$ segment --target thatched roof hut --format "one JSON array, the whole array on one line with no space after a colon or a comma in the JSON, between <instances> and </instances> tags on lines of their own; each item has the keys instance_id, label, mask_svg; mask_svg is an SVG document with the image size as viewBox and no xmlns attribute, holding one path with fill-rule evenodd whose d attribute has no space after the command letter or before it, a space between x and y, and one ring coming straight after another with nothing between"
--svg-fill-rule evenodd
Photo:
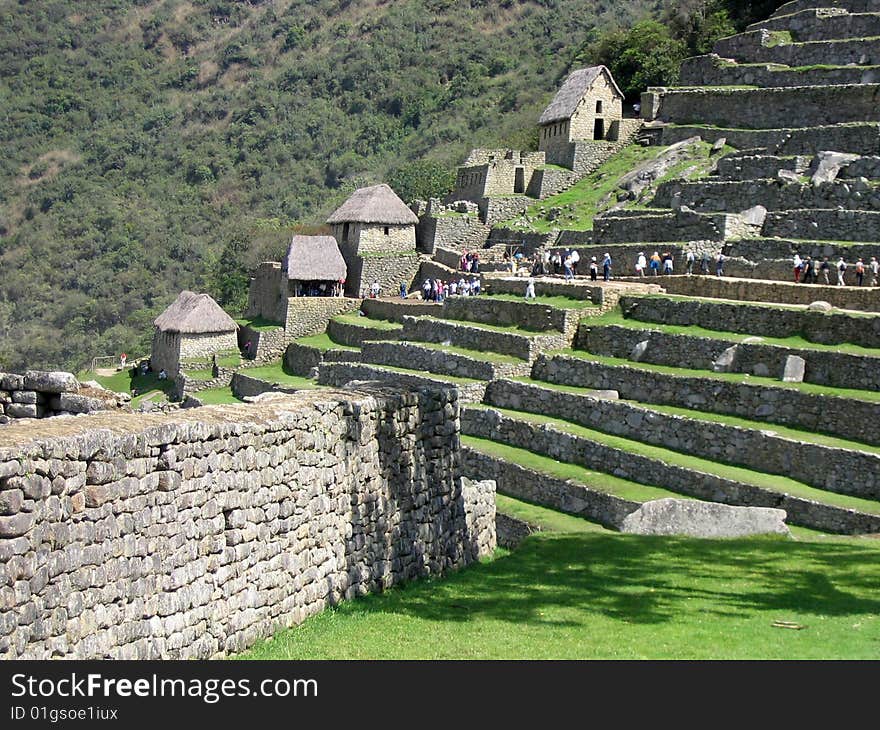
<instances>
[{"instance_id":1,"label":"thatched roof hut","mask_svg":"<svg viewBox=\"0 0 880 730\"><path fill-rule=\"evenodd\" d=\"M613 88L622 99L623 95L606 66L600 65L577 70L573 72L568 76L552 101L546 108L540 117L539 125L545 125L571 118L577 109L579 102L589 91L600 75L604 73Z\"/></svg>"},{"instance_id":2,"label":"thatched roof hut","mask_svg":"<svg viewBox=\"0 0 880 730\"><path fill-rule=\"evenodd\" d=\"M383 225L414 225L418 223L418 218L403 202L386 183L359 189L352 194L327 220L327 224L361 223Z\"/></svg>"},{"instance_id":3,"label":"thatched roof hut","mask_svg":"<svg viewBox=\"0 0 880 730\"><path fill-rule=\"evenodd\" d=\"M331 236L316 236L294 235L292 239L284 261L283 268L289 280L312 281L337 281L346 279L347 271L346 265L335 238Z\"/></svg>"},{"instance_id":4,"label":"thatched roof hut","mask_svg":"<svg viewBox=\"0 0 880 730\"><path fill-rule=\"evenodd\" d=\"M159 331L171 333L194 334L233 332L237 331L237 323L207 294L199 294L189 291L182 291L171 305L153 321Z\"/></svg>"}]
</instances>

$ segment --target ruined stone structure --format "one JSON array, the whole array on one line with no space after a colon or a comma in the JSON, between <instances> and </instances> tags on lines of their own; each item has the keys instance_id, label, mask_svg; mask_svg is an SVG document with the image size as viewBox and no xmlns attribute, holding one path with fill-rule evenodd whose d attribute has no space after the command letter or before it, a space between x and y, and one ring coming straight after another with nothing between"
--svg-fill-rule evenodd
<instances>
[{"instance_id":1,"label":"ruined stone structure","mask_svg":"<svg viewBox=\"0 0 880 730\"><path fill-rule=\"evenodd\" d=\"M339 602L419 577L441 575L490 554L495 548L494 484L459 479L458 402L454 391L393 392L363 388L353 392L297 394L252 405L191 409L168 415L104 415L4 427L0 461L0 654L4 658L206 658L240 652L256 641Z\"/></svg>"},{"instance_id":2,"label":"ruined stone structure","mask_svg":"<svg viewBox=\"0 0 880 730\"><path fill-rule=\"evenodd\" d=\"M154 322L156 328L153 339L151 353L151 367L156 373L165 370L169 379L174 379L179 373L181 361L189 359L206 359L216 353L237 351L237 324L209 295L183 291L177 298Z\"/></svg>"},{"instance_id":3,"label":"ruined stone structure","mask_svg":"<svg viewBox=\"0 0 880 730\"><path fill-rule=\"evenodd\" d=\"M0 426L16 419L47 418L57 416L66 416L122 408L130 400L129 396L108 391L96 383L80 383L72 373L62 372L28 371L23 374L0 373Z\"/></svg>"}]
</instances>

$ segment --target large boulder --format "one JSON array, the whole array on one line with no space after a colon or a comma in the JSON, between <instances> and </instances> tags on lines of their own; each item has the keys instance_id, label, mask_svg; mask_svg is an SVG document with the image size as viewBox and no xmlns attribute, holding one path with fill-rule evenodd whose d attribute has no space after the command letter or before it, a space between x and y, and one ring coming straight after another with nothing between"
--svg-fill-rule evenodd
<instances>
[{"instance_id":1,"label":"large boulder","mask_svg":"<svg viewBox=\"0 0 880 730\"><path fill-rule=\"evenodd\" d=\"M694 500L667 498L647 502L626 517L621 526L621 532L634 534L673 535L707 538L722 538L769 534L791 535L789 529L785 523L786 511L773 508L732 506L724 504Z\"/></svg>"},{"instance_id":2,"label":"large boulder","mask_svg":"<svg viewBox=\"0 0 880 730\"><path fill-rule=\"evenodd\" d=\"M789 382L799 383L804 381L806 363L804 358L796 355L788 355L785 361L782 381Z\"/></svg>"},{"instance_id":3,"label":"large boulder","mask_svg":"<svg viewBox=\"0 0 880 730\"><path fill-rule=\"evenodd\" d=\"M31 390L49 393L76 393L79 389L79 384L76 378L72 373L56 371L26 371L23 378L24 390Z\"/></svg>"},{"instance_id":4,"label":"large boulder","mask_svg":"<svg viewBox=\"0 0 880 730\"><path fill-rule=\"evenodd\" d=\"M817 155L814 162L813 172L811 180L814 185L833 182L837 177L841 169L859 158L859 155L829 151L820 151Z\"/></svg>"}]
</instances>

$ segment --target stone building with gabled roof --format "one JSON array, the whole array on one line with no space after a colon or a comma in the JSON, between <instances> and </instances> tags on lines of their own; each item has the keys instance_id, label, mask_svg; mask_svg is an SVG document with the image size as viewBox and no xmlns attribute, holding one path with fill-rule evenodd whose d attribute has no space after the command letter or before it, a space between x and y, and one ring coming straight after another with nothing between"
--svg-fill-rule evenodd
<instances>
[{"instance_id":1,"label":"stone building with gabled roof","mask_svg":"<svg viewBox=\"0 0 880 730\"><path fill-rule=\"evenodd\" d=\"M345 291L348 296L365 296L374 280L380 285L383 294L396 293L401 283L410 286L418 269L418 256L416 252L416 226L418 218L386 183L357 189L327 220L338 243L348 269Z\"/></svg>"},{"instance_id":2,"label":"stone building with gabled roof","mask_svg":"<svg viewBox=\"0 0 880 730\"><path fill-rule=\"evenodd\" d=\"M619 122L622 118L624 97L607 67L599 65L576 70L569 75L539 119L539 150L550 152L561 146L576 142L611 140L617 140L619 133Z\"/></svg>"},{"instance_id":3,"label":"stone building with gabled roof","mask_svg":"<svg viewBox=\"0 0 880 730\"><path fill-rule=\"evenodd\" d=\"M182 291L171 305L154 320L155 330L151 351L151 367L156 372L165 369L169 379L175 378L179 372L181 360L188 359L206 358L217 353L237 350L237 323L207 294L199 294L189 291Z\"/></svg>"}]
</instances>

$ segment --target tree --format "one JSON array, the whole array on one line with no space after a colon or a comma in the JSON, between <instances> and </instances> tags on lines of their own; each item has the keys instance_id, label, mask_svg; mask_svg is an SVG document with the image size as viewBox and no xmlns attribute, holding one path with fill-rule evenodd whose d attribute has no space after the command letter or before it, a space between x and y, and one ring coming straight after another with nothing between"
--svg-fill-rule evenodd
<instances>
[{"instance_id":1,"label":"tree","mask_svg":"<svg viewBox=\"0 0 880 730\"><path fill-rule=\"evenodd\" d=\"M405 164L392 171L389 177L389 184L402 199L408 202L416 199L441 198L453 190L455 179L455 171L449 167L438 162L430 160L422 160Z\"/></svg>"}]
</instances>

